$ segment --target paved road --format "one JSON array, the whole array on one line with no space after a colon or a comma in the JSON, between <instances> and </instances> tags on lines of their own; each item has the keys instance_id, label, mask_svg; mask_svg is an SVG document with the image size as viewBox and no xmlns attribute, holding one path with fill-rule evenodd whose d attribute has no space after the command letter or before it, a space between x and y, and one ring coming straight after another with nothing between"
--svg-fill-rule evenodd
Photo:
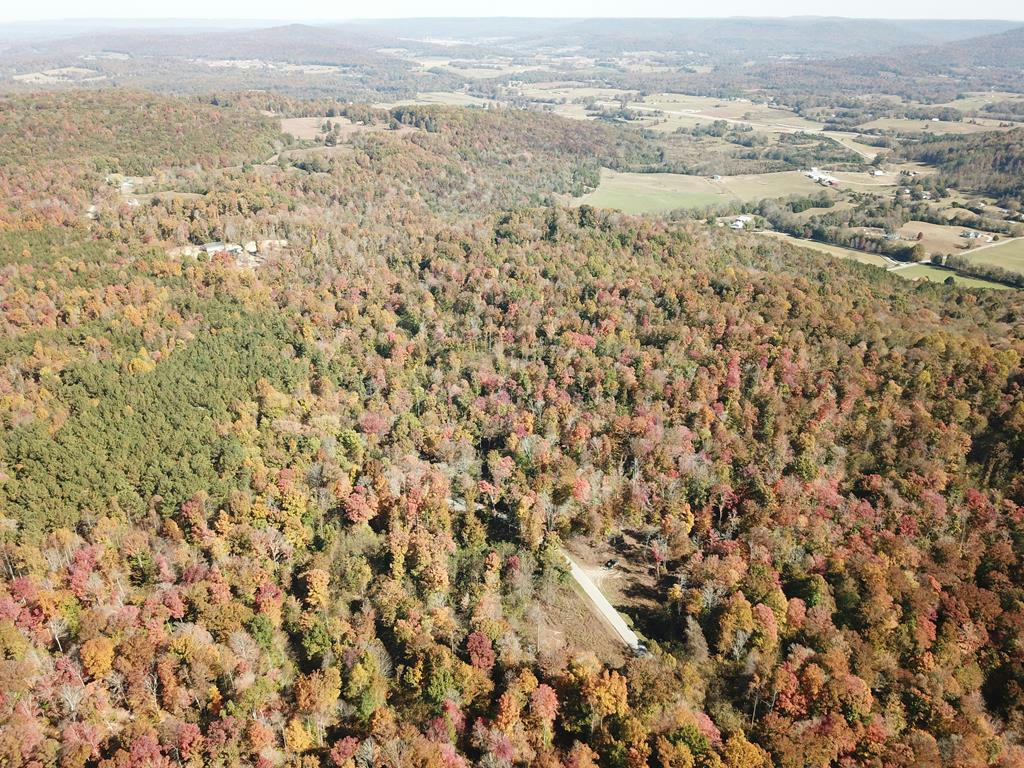
<instances>
[{"instance_id":1,"label":"paved road","mask_svg":"<svg viewBox=\"0 0 1024 768\"><path fill-rule=\"evenodd\" d=\"M955 255L971 256L980 251L1013 242L1023 238L1007 238L961 251ZM930 257L920 262L897 262L884 255L882 256L893 264L886 269L889 271L898 271L902 269L918 265L930 265L933 263Z\"/></svg>"},{"instance_id":2,"label":"paved road","mask_svg":"<svg viewBox=\"0 0 1024 768\"><path fill-rule=\"evenodd\" d=\"M931 259L929 258L919 262L896 262L893 266L887 267L887 271L893 272L910 267L921 265L927 266L932 264ZM884 256L887 260L892 261L889 257Z\"/></svg>"},{"instance_id":3,"label":"paved road","mask_svg":"<svg viewBox=\"0 0 1024 768\"><path fill-rule=\"evenodd\" d=\"M576 561L563 550L563 554L569 564L571 575L584 592L594 608L602 618L606 620L618 638L634 652L639 652L643 647L639 637L631 630L622 617L606 598L598 587Z\"/></svg>"},{"instance_id":4,"label":"paved road","mask_svg":"<svg viewBox=\"0 0 1024 768\"><path fill-rule=\"evenodd\" d=\"M962 251L959 255L965 255L969 256L986 249L1001 246L1023 238L1019 238L1001 236L1000 240L988 243Z\"/></svg>"}]
</instances>

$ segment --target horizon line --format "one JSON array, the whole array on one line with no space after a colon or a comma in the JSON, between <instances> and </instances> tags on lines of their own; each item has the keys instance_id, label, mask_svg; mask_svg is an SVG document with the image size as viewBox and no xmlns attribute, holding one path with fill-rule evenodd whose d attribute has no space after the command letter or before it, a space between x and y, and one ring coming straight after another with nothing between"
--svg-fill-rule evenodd
<instances>
[{"instance_id":1,"label":"horizon line","mask_svg":"<svg viewBox=\"0 0 1024 768\"><path fill-rule=\"evenodd\" d=\"M307 24L330 23L415 21L467 21L471 20L510 21L662 20L821 20L955 22L978 21L1024 23L1024 18L997 17L911 16L856 16L801 14L779 15L683 15L677 16L655 15L554 15L548 16L526 15L522 16L481 14L461 16L378 16L310 17L168 16L78 16L43 18L20 18L0 17L0 25L33 24L132 22L183 22L206 23L210 22Z\"/></svg>"}]
</instances>

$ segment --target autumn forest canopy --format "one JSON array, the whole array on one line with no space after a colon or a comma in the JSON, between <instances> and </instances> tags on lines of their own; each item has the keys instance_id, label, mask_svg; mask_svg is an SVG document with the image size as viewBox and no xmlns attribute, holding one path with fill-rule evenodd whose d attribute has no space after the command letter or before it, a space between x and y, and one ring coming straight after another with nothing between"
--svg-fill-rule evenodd
<instances>
[{"instance_id":1,"label":"autumn forest canopy","mask_svg":"<svg viewBox=\"0 0 1024 768\"><path fill-rule=\"evenodd\" d=\"M0 96L0 766L31 768L328 768L512 768L914 768L1024 766L1024 292L907 281L890 272L690 216L632 216L579 203L606 171L665 171L665 138L614 120L583 121L526 109L360 103L279 89L190 94L103 87ZM935 165L943 184L1020 197L1020 130L907 142L900 159ZM564 555L615 551L605 584L644 648L621 648L574 582Z\"/></svg>"}]
</instances>

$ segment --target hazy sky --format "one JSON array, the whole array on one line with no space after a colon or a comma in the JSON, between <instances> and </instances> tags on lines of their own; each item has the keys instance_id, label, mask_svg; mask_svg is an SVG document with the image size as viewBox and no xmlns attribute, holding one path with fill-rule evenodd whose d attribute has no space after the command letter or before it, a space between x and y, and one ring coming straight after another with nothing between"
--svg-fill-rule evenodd
<instances>
[{"instance_id":1,"label":"hazy sky","mask_svg":"<svg viewBox=\"0 0 1024 768\"><path fill-rule=\"evenodd\" d=\"M380 0L364 3L311 0L176 0L170 2L135 0L39 0L33 3L8 0L0 11L0 21L76 18L222 18L320 20L362 17L461 16L659 16L663 17L824 15L826 8L819 0L786 0L770 4L753 0L723 0L713 3L678 0L496 0ZM849 16L888 18L973 18L1024 19L1024 4L1017 0L993 0L980 4L965 4L951 0L862 0L836 9Z\"/></svg>"}]
</instances>

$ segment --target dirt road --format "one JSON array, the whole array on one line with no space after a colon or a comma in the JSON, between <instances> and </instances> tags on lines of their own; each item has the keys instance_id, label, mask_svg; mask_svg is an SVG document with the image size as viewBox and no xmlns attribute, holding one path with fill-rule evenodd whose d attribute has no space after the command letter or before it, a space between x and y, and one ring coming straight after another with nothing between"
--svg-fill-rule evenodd
<instances>
[{"instance_id":1,"label":"dirt road","mask_svg":"<svg viewBox=\"0 0 1024 768\"><path fill-rule=\"evenodd\" d=\"M622 642L635 652L641 651L643 646L638 636L631 630L617 610L610 603L598 587L582 567L569 555L563 550L562 552L570 566L570 572L573 578L583 591L593 607L603 620L607 623Z\"/></svg>"}]
</instances>

